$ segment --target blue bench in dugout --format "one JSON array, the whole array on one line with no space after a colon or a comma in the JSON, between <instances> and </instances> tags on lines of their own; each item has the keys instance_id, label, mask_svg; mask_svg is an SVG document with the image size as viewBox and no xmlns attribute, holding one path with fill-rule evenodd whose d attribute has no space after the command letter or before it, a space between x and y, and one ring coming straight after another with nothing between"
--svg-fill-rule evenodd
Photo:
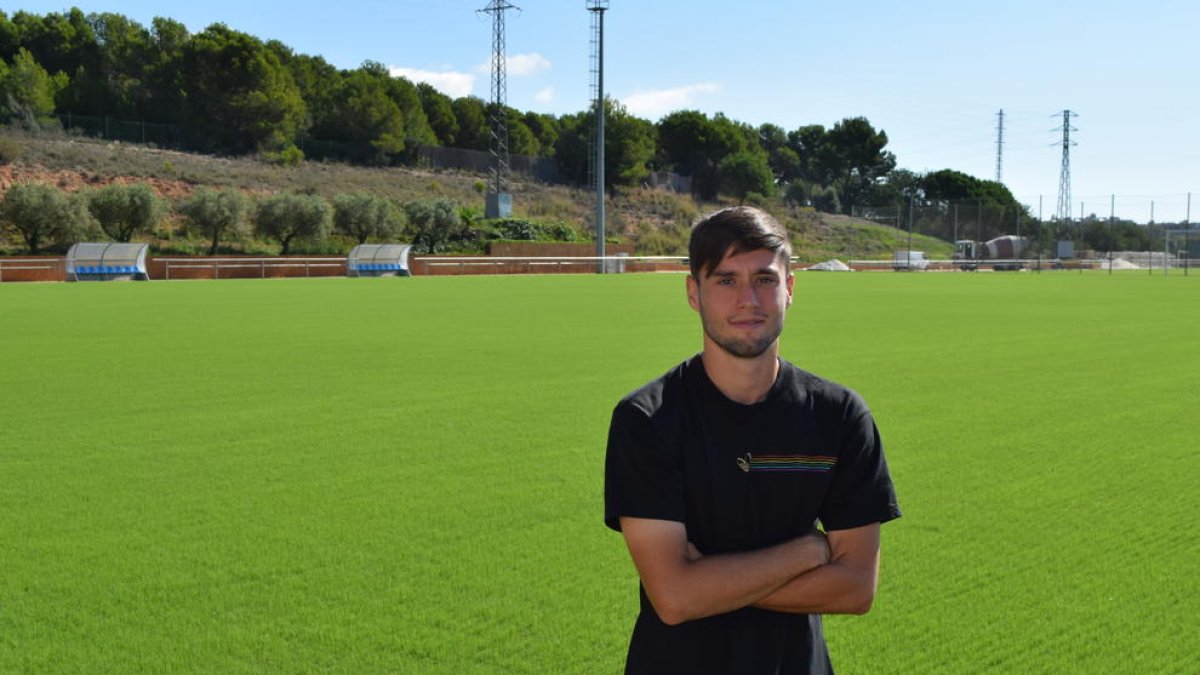
<instances>
[{"instance_id":1,"label":"blue bench in dugout","mask_svg":"<svg viewBox=\"0 0 1200 675\"><path fill-rule=\"evenodd\" d=\"M76 274L93 275L137 274L139 271L136 266L84 266L76 268Z\"/></svg>"},{"instance_id":2,"label":"blue bench in dugout","mask_svg":"<svg viewBox=\"0 0 1200 675\"><path fill-rule=\"evenodd\" d=\"M367 272L395 271L401 271L401 266L397 263L360 263L355 266L359 272L369 271Z\"/></svg>"}]
</instances>

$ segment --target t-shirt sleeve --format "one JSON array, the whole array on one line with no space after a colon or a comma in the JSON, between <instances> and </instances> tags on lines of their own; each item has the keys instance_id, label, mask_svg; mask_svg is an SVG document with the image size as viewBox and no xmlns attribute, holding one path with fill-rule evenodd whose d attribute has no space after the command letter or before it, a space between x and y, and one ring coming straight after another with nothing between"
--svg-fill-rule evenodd
<instances>
[{"instance_id":1,"label":"t-shirt sleeve","mask_svg":"<svg viewBox=\"0 0 1200 675\"><path fill-rule=\"evenodd\" d=\"M884 455L881 438L871 413L856 395L852 395L842 444L832 483L820 513L820 520L827 531L849 529L875 523L883 523L901 516L893 484Z\"/></svg>"},{"instance_id":2,"label":"t-shirt sleeve","mask_svg":"<svg viewBox=\"0 0 1200 675\"><path fill-rule=\"evenodd\" d=\"M629 400L623 400L614 410L610 426L606 456L604 496L606 526L620 531L619 517L633 517L684 522L686 513L683 474L677 449L665 440L648 413Z\"/></svg>"}]
</instances>

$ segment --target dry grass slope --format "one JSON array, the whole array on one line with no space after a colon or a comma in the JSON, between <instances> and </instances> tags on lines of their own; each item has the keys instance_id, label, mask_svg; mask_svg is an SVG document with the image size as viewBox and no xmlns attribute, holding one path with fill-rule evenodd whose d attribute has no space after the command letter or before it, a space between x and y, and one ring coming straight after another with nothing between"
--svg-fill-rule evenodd
<instances>
[{"instance_id":1,"label":"dry grass slope","mask_svg":"<svg viewBox=\"0 0 1200 675\"><path fill-rule=\"evenodd\" d=\"M239 189L256 196L285 191L300 191L332 198L335 194L365 191L403 203L426 199L448 199L461 205L482 207L486 175L435 169L362 167L309 161L293 167L281 166L256 158L232 158L201 155L67 136L6 134L0 137L0 192L20 181L42 181L72 191L119 182L147 182L172 202L188 197L198 186ZM642 188L623 188L611 196L607 211L607 236L636 244L639 253L650 255L684 254L688 228L699 215L724 204L698 202L690 196ZM896 244L895 230L865 221L822 213L772 198L762 205L777 216L793 234L796 255L812 261L833 258L887 258ZM590 190L543 184L516 175L511 182L515 217L538 221L570 223L586 234L593 229L594 194ZM185 231L177 217L171 218L150 241L156 250L180 253L204 251L203 241ZM10 227L0 231L0 253L21 254L23 244ZM269 242L236 242L237 250L248 253L276 253ZM948 255L952 247L946 242L922 238L919 246L935 255ZM335 241L331 248L346 246L347 242Z\"/></svg>"}]
</instances>

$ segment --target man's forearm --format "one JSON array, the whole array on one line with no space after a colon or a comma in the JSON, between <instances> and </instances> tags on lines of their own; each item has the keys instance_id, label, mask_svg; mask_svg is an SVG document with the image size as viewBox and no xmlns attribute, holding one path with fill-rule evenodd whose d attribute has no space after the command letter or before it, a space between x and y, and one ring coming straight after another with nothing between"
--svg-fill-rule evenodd
<instances>
[{"instance_id":1,"label":"man's forearm","mask_svg":"<svg viewBox=\"0 0 1200 675\"><path fill-rule=\"evenodd\" d=\"M679 592L673 596L682 602L668 609L668 615L660 618L669 623L676 623L733 611L754 604L780 589L798 574L817 569L827 560L827 552L815 543L801 547L798 540L775 547L742 553L705 556L690 561L677 579Z\"/></svg>"},{"instance_id":2,"label":"man's forearm","mask_svg":"<svg viewBox=\"0 0 1200 675\"><path fill-rule=\"evenodd\" d=\"M800 574L829 561L829 548L823 534L816 532L772 547L744 553L704 556L688 543L682 522L621 518L621 525L632 557L647 595L660 619L672 625L740 609L759 601Z\"/></svg>"},{"instance_id":3,"label":"man's forearm","mask_svg":"<svg viewBox=\"0 0 1200 675\"><path fill-rule=\"evenodd\" d=\"M796 577L752 605L758 608L788 613L827 614L863 614L869 610L875 594L875 578L842 562L834 561Z\"/></svg>"},{"instance_id":4,"label":"man's forearm","mask_svg":"<svg viewBox=\"0 0 1200 675\"><path fill-rule=\"evenodd\" d=\"M827 564L797 576L768 595L755 602L754 606L775 611L794 613L861 614L869 610L875 595L879 570L879 524L875 523L862 527L828 533L833 559Z\"/></svg>"}]
</instances>

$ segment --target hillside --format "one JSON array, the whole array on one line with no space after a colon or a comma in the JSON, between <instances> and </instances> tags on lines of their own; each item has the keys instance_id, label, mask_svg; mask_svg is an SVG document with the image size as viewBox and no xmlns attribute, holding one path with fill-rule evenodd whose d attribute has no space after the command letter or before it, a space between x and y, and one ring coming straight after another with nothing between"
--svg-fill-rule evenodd
<instances>
[{"instance_id":1,"label":"hillside","mask_svg":"<svg viewBox=\"0 0 1200 675\"><path fill-rule=\"evenodd\" d=\"M289 168L253 158L225 158L62 136L5 135L0 138L0 192L19 181L40 181L73 191L119 182L146 182L172 202L190 196L197 187L238 188L256 196L282 191L303 191L331 198L336 194L365 191L404 203L425 199L448 199L465 206L476 206L481 213L487 176L463 172L401 168L370 168L308 161ZM688 228L697 216L722 204L696 202L691 196L641 188L617 191L606 208L608 236L634 243L639 253L650 255L683 254ZM764 204L793 234L795 254L806 260L838 258L888 258L898 243L895 229L840 215L825 214L772 199ZM585 233L590 231L594 202L593 192L562 186L550 186L515 176L511 182L514 217L537 221L569 223ZM152 247L159 252L194 253L205 250L204 242L186 231L174 215L151 238ZM914 245L937 257L948 256L952 245L938 240L916 237ZM0 253L22 253L22 242L9 227L0 234ZM278 252L266 241L234 242L233 251L266 254ZM349 246L348 241L336 240L308 252L337 252Z\"/></svg>"}]
</instances>

